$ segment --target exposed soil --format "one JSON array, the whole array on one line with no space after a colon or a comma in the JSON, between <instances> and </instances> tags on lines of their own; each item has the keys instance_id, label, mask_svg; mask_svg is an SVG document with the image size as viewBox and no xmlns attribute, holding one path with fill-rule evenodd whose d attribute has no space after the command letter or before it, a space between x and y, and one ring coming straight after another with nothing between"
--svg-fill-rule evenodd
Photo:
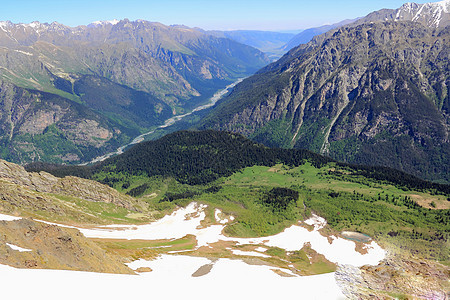
<instances>
[{"instance_id":1,"label":"exposed soil","mask_svg":"<svg viewBox=\"0 0 450 300\"><path fill-rule=\"evenodd\" d=\"M0 221L0 263L19 268L65 269L70 270L112 273L134 274L134 272L125 265L123 259L117 256L110 255L86 238L77 229L64 228L53 225L46 224L27 219L21 219L14 221ZM10 247L6 243L12 244L32 251L21 252Z\"/></svg>"}]
</instances>

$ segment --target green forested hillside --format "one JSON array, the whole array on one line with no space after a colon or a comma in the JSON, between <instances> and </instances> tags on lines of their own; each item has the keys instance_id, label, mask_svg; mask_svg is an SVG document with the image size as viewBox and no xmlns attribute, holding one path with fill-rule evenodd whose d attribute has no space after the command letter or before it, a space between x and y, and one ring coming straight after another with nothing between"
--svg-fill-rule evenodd
<instances>
[{"instance_id":1,"label":"green forested hillside","mask_svg":"<svg viewBox=\"0 0 450 300\"><path fill-rule=\"evenodd\" d=\"M41 164L30 164L26 169L34 171L45 170L59 176L74 175L90 178L109 185L122 192L147 202L151 209L166 209L193 201L208 204L236 217L236 221L224 229L228 234L236 236L259 236L273 234L314 212L327 219L331 229L336 231L351 230L368 234L389 248L406 251L413 255L447 261L448 257L448 240L450 232L450 186L428 182L394 169L353 165L337 162L329 158L315 154L306 150L271 148L258 144L238 134L213 131L180 131L166 136L158 140L139 144L122 154L95 165L87 167L64 166Z\"/></svg>"},{"instance_id":2,"label":"green forested hillside","mask_svg":"<svg viewBox=\"0 0 450 300\"><path fill-rule=\"evenodd\" d=\"M397 170L384 167L370 167L337 162L331 158L317 154L307 150L295 149L269 148L246 138L240 134L217 131L207 130L205 131L181 131L169 134L155 141L144 142L136 145L124 153L88 167L76 166L62 166L37 163L27 165L29 171L46 170L58 176L73 175L85 177L90 177L100 173L108 173L153 176L159 175L172 177L182 183L193 184L205 184L213 181L223 176L228 176L246 167L257 165L269 167L279 163L294 167L309 162L318 168L330 163L334 163L347 170L347 173L335 173L339 176L353 175L391 183L402 187L423 190L432 190L438 193L448 193L450 189L448 185L432 183Z\"/></svg>"}]
</instances>

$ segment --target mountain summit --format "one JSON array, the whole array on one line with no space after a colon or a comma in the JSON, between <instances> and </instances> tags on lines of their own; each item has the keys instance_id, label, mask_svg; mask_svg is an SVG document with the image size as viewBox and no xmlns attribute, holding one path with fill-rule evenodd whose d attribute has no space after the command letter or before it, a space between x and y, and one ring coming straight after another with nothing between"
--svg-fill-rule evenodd
<instances>
[{"instance_id":1,"label":"mountain summit","mask_svg":"<svg viewBox=\"0 0 450 300\"><path fill-rule=\"evenodd\" d=\"M370 21L376 21L380 20L385 21L409 21L418 22L426 26L435 28L440 27L445 27L450 25L450 0L444 0L444 1L421 4L411 3L407 3L397 9L392 10L386 9L374 12L368 15L364 20L365 22Z\"/></svg>"}]
</instances>

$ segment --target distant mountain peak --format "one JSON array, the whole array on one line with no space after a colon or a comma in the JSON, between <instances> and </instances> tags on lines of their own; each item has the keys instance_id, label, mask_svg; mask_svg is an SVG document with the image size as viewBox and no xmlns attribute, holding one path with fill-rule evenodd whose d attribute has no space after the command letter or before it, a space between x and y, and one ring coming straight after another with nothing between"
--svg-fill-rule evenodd
<instances>
[{"instance_id":1,"label":"distant mountain peak","mask_svg":"<svg viewBox=\"0 0 450 300\"><path fill-rule=\"evenodd\" d=\"M403 21L408 20L416 22L420 22L428 26L432 27L436 27L445 26L449 24L450 20L450 0L443 0L445 1L427 3L423 4L411 3L407 3L397 9L394 21Z\"/></svg>"},{"instance_id":2,"label":"distant mountain peak","mask_svg":"<svg viewBox=\"0 0 450 300\"><path fill-rule=\"evenodd\" d=\"M38 21L34 21L28 24L22 24L25 26L35 28L42 26L40 25L42 24Z\"/></svg>"},{"instance_id":3,"label":"distant mountain peak","mask_svg":"<svg viewBox=\"0 0 450 300\"><path fill-rule=\"evenodd\" d=\"M114 20L98 21L96 21L89 24L88 26L94 27L97 26L114 25L118 24L120 21L116 19L112 19Z\"/></svg>"}]
</instances>

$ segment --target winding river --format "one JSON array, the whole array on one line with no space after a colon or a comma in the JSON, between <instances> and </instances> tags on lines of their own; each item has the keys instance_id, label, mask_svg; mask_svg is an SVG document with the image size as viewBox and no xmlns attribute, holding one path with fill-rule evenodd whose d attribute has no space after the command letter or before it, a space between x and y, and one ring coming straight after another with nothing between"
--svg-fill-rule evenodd
<instances>
[{"instance_id":1,"label":"winding river","mask_svg":"<svg viewBox=\"0 0 450 300\"><path fill-rule=\"evenodd\" d=\"M152 134L158 129L165 128L170 126L181 120L186 117L196 112L209 108L213 106L226 94L234 87L239 83L243 81L246 78L241 78L236 81L215 93L209 100L208 103L197 107L190 112L182 115L178 115L168 119L161 125L154 129L150 131L140 135L135 138L129 143L117 149L117 150L98 157L88 162L79 165L86 165L95 163L103 161L115 155L122 154L124 150L128 147L132 145L137 144L145 140L145 136Z\"/></svg>"}]
</instances>

